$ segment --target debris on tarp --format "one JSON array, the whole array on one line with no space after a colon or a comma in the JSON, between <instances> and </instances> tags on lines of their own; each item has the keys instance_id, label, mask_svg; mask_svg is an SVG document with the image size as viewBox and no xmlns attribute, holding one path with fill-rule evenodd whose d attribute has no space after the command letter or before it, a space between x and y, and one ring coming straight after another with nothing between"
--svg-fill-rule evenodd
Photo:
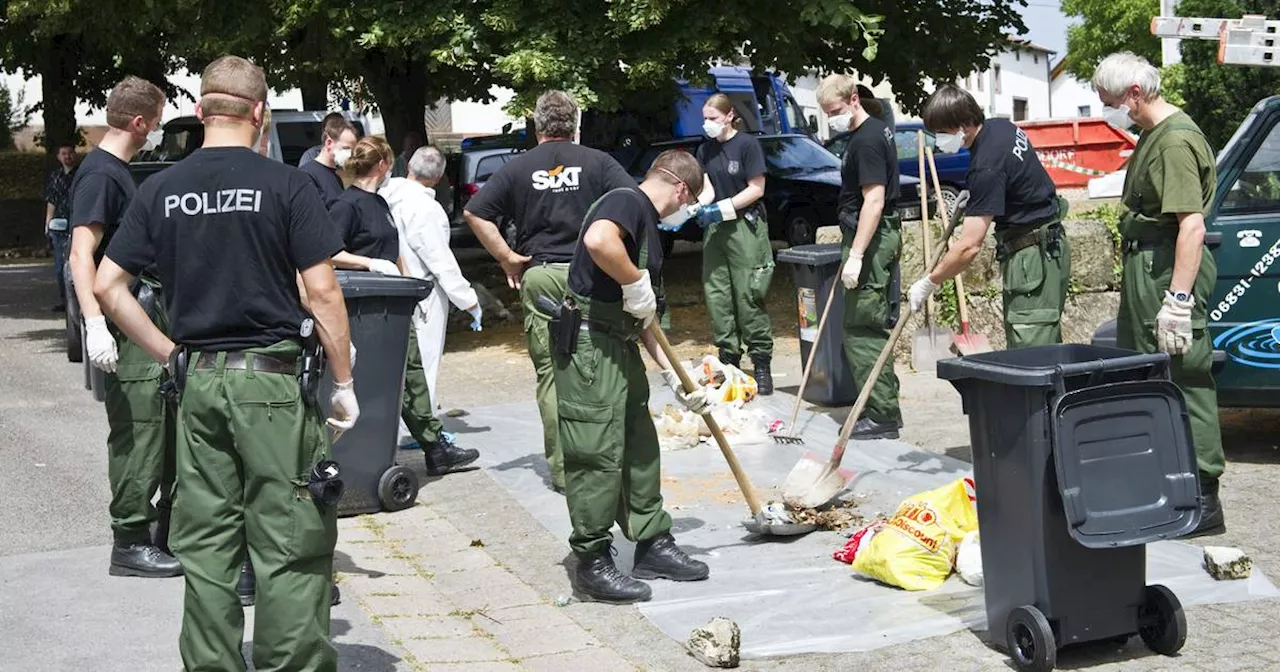
<instances>
[{"instance_id":1,"label":"debris on tarp","mask_svg":"<svg viewBox=\"0 0 1280 672\"><path fill-rule=\"evenodd\" d=\"M1215 546L1205 546L1204 551L1204 559L1206 570L1215 580L1235 580L1248 578L1252 570L1252 561L1242 550L1235 548Z\"/></svg>"},{"instance_id":2,"label":"debris on tarp","mask_svg":"<svg viewBox=\"0 0 1280 672\"><path fill-rule=\"evenodd\" d=\"M715 443L704 417L672 404L668 404L653 416L661 448L665 450L677 450L691 448L701 441ZM743 408L739 401L726 404L717 404L712 407L712 416L731 444L739 445L768 442L766 419L761 412Z\"/></svg>"},{"instance_id":3,"label":"debris on tarp","mask_svg":"<svg viewBox=\"0 0 1280 672\"><path fill-rule=\"evenodd\" d=\"M698 660L707 666L721 668L735 668L739 665L740 651L740 628L734 621L723 617L715 617L707 624L692 631L686 644L688 651Z\"/></svg>"},{"instance_id":4,"label":"debris on tarp","mask_svg":"<svg viewBox=\"0 0 1280 672\"><path fill-rule=\"evenodd\" d=\"M787 506L791 521L800 524L814 524L820 529L825 530L838 531L861 524L865 518L854 511L856 503L852 501L842 501L834 506L818 509L806 509Z\"/></svg>"}]
</instances>

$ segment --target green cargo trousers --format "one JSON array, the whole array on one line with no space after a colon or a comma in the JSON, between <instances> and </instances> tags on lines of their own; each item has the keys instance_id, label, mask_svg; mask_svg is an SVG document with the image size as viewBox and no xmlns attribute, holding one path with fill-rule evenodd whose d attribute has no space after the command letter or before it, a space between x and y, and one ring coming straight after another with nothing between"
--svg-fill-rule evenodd
<instances>
[{"instance_id":1,"label":"green cargo trousers","mask_svg":"<svg viewBox=\"0 0 1280 672\"><path fill-rule=\"evenodd\" d=\"M560 438L567 482L566 497L573 529L569 542L573 552L583 557L604 551L612 542L610 531L616 520L626 538L635 541L651 539L671 530L671 516L664 510L661 492L660 449L656 430L649 412L649 387L638 343L594 330L580 331L573 355L553 354ZM587 317L638 334L638 329L619 303L590 302L575 295L583 311L585 326Z\"/></svg>"},{"instance_id":2,"label":"green cargo trousers","mask_svg":"<svg viewBox=\"0 0 1280 672\"><path fill-rule=\"evenodd\" d=\"M745 218L713 224L705 231L702 264L702 279L707 309L711 322L713 343L727 354L741 356L746 350L753 354L772 355L773 339L770 319L767 311L766 298L775 266L766 220L762 216L753 227Z\"/></svg>"},{"instance_id":3,"label":"green cargo trousers","mask_svg":"<svg viewBox=\"0 0 1280 672\"><path fill-rule=\"evenodd\" d=\"M845 304L843 349L851 371L858 386L874 384L862 416L878 423L900 423L902 418L899 402L899 383L891 356L874 382L869 380L874 364L888 341L890 331L889 312L891 284L894 266L898 263L901 247L901 232L897 216L882 219L864 254L858 286L844 293ZM848 259L854 232L844 227L842 246L842 264Z\"/></svg>"},{"instance_id":4,"label":"green cargo trousers","mask_svg":"<svg viewBox=\"0 0 1280 672\"><path fill-rule=\"evenodd\" d=\"M112 495L109 508L114 539L118 545L146 542L150 539L149 525L164 513L152 505L152 497L160 491L160 509L169 509L174 481L175 429L174 411L157 392L166 370L115 326L109 324L109 329L116 339L118 355L116 373L105 373L105 410L108 420L108 476ZM169 325L163 306L158 298L151 312L153 323L163 332L168 333Z\"/></svg>"},{"instance_id":5,"label":"green cargo trousers","mask_svg":"<svg viewBox=\"0 0 1280 672\"><path fill-rule=\"evenodd\" d=\"M1067 211L1067 201L1058 196L1059 214L1052 220L1033 227L1023 227L997 232L996 236L998 244L1011 242L1038 231L1042 240L1018 250L1000 260L1003 284L1004 327L1008 349L1042 345L1058 344L1062 342L1061 317L1065 307L1071 268L1069 244L1065 232L1058 230L1058 241L1049 245L1043 239L1060 224Z\"/></svg>"},{"instance_id":6,"label":"green cargo trousers","mask_svg":"<svg viewBox=\"0 0 1280 672\"><path fill-rule=\"evenodd\" d=\"M553 486L559 489L566 488L565 466L560 446L556 379L548 326L551 316L539 309L536 303L538 296L545 296L558 305L568 291L568 263L534 263L527 268L521 279L521 297L528 351L535 369L537 384L536 399L543 427L544 450Z\"/></svg>"},{"instance_id":7,"label":"green cargo trousers","mask_svg":"<svg viewBox=\"0 0 1280 672\"><path fill-rule=\"evenodd\" d=\"M186 672L222 672L245 669L241 652L245 617L235 590L246 552L257 574L253 660L258 671L337 670L337 654L329 638L333 553L337 535L335 507L321 511L305 487L314 464L330 456L327 432L319 411L304 404L295 375L225 369L225 353L216 353L215 368L195 368L198 352L192 352L188 377L178 410L178 475L170 544L185 571L184 617L178 646ZM285 341L268 347L246 350L286 360L297 358L302 350L297 342Z\"/></svg>"},{"instance_id":8,"label":"green cargo trousers","mask_svg":"<svg viewBox=\"0 0 1280 672\"><path fill-rule=\"evenodd\" d=\"M401 414L401 418L411 435L425 452L429 444L437 442L444 427L435 412L422 362L415 329L411 326L409 330L409 339Z\"/></svg>"},{"instance_id":9,"label":"green cargo trousers","mask_svg":"<svg viewBox=\"0 0 1280 672\"><path fill-rule=\"evenodd\" d=\"M1215 381L1212 372L1212 340L1208 327L1207 312L1218 275L1216 260L1208 248L1203 250L1193 292L1194 304L1192 312L1192 344L1185 355L1171 357L1171 379L1181 390L1185 398L1199 471L1205 476L1216 478L1223 473L1225 465ZM1148 354L1158 352L1156 336L1156 319L1171 281L1175 254L1175 240L1171 237L1153 249L1126 251L1124 255L1120 303L1117 320L1117 346Z\"/></svg>"}]
</instances>

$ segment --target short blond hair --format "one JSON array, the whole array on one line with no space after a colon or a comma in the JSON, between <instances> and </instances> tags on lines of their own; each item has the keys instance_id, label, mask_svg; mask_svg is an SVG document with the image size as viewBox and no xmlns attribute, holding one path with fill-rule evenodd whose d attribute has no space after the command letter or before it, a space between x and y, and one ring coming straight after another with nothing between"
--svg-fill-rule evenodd
<instances>
[{"instance_id":1,"label":"short blond hair","mask_svg":"<svg viewBox=\"0 0 1280 672\"><path fill-rule=\"evenodd\" d=\"M857 90L857 81L845 74L833 74L824 78L816 90L815 96L819 105L837 101L847 101Z\"/></svg>"},{"instance_id":2,"label":"short blond hair","mask_svg":"<svg viewBox=\"0 0 1280 672\"><path fill-rule=\"evenodd\" d=\"M263 72L260 68L242 57L228 55L216 59L203 70L201 84L201 105L204 115L251 118L253 109L257 103L266 101L268 91Z\"/></svg>"}]
</instances>

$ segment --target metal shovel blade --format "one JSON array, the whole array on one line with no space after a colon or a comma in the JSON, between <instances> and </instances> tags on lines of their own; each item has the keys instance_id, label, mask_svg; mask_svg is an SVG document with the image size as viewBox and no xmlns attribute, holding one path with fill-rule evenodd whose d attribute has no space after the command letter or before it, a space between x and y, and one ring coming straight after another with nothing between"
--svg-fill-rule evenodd
<instances>
[{"instance_id":1,"label":"metal shovel blade","mask_svg":"<svg viewBox=\"0 0 1280 672\"><path fill-rule=\"evenodd\" d=\"M843 490L852 473L847 470L836 468L829 458L825 458L811 452L807 452L792 469L783 484L783 501L794 508L809 509L820 507L832 499Z\"/></svg>"},{"instance_id":2,"label":"metal shovel blade","mask_svg":"<svg viewBox=\"0 0 1280 672\"><path fill-rule=\"evenodd\" d=\"M951 348L953 333L948 329L940 327L923 327L916 330L913 337L912 352L912 363L914 370L932 372L936 370L936 365L938 361L952 357Z\"/></svg>"},{"instance_id":3,"label":"metal shovel blade","mask_svg":"<svg viewBox=\"0 0 1280 672\"><path fill-rule=\"evenodd\" d=\"M965 356L989 352L993 350L986 335L978 332L968 332L954 335L954 344L957 355Z\"/></svg>"},{"instance_id":4,"label":"metal shovel blade","mask_svg":"<svg viewBox=\"0 0 1280 672\"><path fill-rule=\"evenodd\" d=\"M742 525L751 533L767 536L796 536L809 533L817 529L817 523L789 523L769 522L763 513L742 521Z\"/></svg>"}]
</instances>

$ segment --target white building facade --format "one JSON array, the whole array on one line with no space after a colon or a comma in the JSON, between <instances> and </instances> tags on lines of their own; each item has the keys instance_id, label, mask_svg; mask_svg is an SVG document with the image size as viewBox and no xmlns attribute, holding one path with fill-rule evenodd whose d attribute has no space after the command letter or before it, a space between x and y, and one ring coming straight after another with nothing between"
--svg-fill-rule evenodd
<instances>
[{"instance_id":1,"label":"white building facade","mask_svg":"<svg viewBox=\"0 0 1280 672\"><path fill-rule=\"evenodd\" d=\"M1066 60L1064 56L1054 68L1051 74L1051 88L1055 118L1080 118L1101 116L1102 104L1091 82L1082 82L1064 70Z\"/></svg>"}]
</instances>

